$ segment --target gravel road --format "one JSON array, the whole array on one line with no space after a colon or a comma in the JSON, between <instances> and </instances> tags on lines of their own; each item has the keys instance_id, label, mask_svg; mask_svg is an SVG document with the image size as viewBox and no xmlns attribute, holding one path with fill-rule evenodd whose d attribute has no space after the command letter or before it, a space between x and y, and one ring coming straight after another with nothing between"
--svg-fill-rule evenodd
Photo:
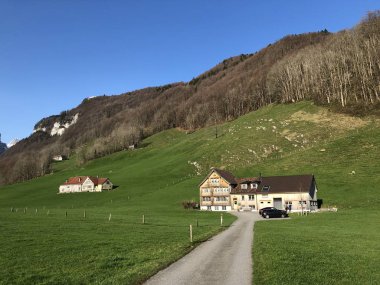
<instances>
[{"instance_id":1,"label":"gravel road","mask_svg":"<svg viewBox=\"0 0 380 285\"><path fill-rule=\"evenodd\" d=\"M167 285L176 284L174 285L185 284L205 284L209 285L216 284L220 285L225 284L237 285L252 284L252 257L253 227L256 220L262 219L258 213L244 212L233 212L239 218L226 230L202 244L188 254L167 268L159 272L148 280L145 285L155 285L160 284Z\"/></svg>"}]
</instances>

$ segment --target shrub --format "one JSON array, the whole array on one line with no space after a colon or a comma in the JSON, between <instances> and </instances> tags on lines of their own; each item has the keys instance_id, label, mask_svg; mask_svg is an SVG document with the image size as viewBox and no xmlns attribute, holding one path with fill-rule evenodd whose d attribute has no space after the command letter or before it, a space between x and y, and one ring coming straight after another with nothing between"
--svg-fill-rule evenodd
<instances>
[{"instance_id":1,"label":"shrub","mask_svg":"<svg viewBox=\"0 0 380 285\"><path fill-rule=\"evenodd\" d=\"M182 204L185 210L186 209L196 209L197 207L197 203L195 201L189 200L191 201L183 201Z\"/></svg>"}]
</instances>

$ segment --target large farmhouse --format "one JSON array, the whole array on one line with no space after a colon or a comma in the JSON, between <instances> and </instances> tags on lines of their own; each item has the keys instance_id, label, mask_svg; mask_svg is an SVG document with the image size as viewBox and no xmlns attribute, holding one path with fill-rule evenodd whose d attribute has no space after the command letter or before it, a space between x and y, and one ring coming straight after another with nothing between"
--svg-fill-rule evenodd
<instances>
[{"instance_id":1,"label":"large farmhouse","mask_svg":"<svg viewBox=\"0 0 380 285\"><path fill-rule=\"evenodd\" d=\"M226 171L214 168L200 184L200 210L206 210L217 211L246 210L257 211L265 207L275 207L279 209L284 209L288 208L292 211L312 211L317 210L317 187L314 175L277 176L269 177L262 177L236 178L230 173Z\"/></svg>"},{"instance_id":2,"label":"large farmhouse","mask_svg":"<svg viewBox=\"0 0 380 285\"><path fill-rule=\"evenodd\" d=\"M100 192L103 190L111 190L113 189L113 185L111 181L107 178L103 178L88 176L79 176L77 177L72 177L67 180L63 184L59 186L59 193L63 193L84 192Z\"/></svg>"}]
</instances>

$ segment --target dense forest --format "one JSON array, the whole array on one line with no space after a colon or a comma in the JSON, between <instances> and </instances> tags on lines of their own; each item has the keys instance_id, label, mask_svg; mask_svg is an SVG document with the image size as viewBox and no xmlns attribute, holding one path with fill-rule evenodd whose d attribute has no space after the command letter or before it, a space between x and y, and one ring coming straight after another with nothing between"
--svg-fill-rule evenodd
<instances>
[{"instance_id":1,"label":"dense forest","mask_svg":"<svg viewBox=\"0 0 380 285\"><path fill-rule=\"evenodd\" d=\"M124 149L133 144L138 144L144 138L163 130L175 127L190 131L209 125L231 120L271 103L288 103L304 100L311 100L319 104L328 104L337 110L362 115L369 111L378 110L380 98L380 11L371 12L354 28L333 34L325 30L319 32L297 35L290 35L253 54L244 54L227 59L208 71L188 82L173 83L164 86L147 88L115 96L101 96L85 99L78 107L55 116L43 119L36 124L34 133L29 137L21 141L0 156L0 185L26 180L50 173L52 157L56 154L75 155L78 164ZM65 124L70 121L78 113L78 121L65 130L64 135L49 135L55 123Z\"/></svg>"}]
</instances>

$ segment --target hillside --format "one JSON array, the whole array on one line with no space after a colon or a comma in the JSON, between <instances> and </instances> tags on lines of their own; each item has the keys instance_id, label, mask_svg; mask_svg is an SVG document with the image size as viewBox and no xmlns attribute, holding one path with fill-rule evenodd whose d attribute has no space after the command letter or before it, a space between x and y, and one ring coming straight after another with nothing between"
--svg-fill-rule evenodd
<instances>
[{"instance_id":1,"label":"hillside","mask_svg":"<svg viewBox=\"0 0 380 285\"><path fill-rule=\"evenodd\" d=\"M355 113L359 115L378 112L379 97L380 64L378 54L380 47L380 12L370 12L355 28L334 34L324 31L299 35L290 35L253 54L244 54L227 59L189 82L172 83L164 86L147 88L115 96L101 96L88 98L75 108L41 120L35 124L35 133L23 140L0 156L0 184L22 181L47 174L51 172L51 157L56 154L77 155L80 159L80 163L119 151L148 137L161 131L177 127L191 131L218 123L227 122L272 103L296 102L307 99L321 105L328 105L346 113Z\"/></svg>"},{"instance_id":2,"label":"hillside","mask_svg":"<svg viewBox=\"0 0 380 285\"><path fill-rule=\"evenodd\" d=\"M211 166L226 168L238 176L253 176L260 172L265 175L313 173L316 177L319 191L318 196L323 199L323 206L336 205L340 210L335 214L319 214L311 219L294 217L291 228L277 222L264 224L275 225L287 234L290 246L303 247L292 238L302 232L311 236L296 237L314 241L318 246L306 248L311 255L316 254L322 246L314 236L314 232L333 234L335 239L322 238L323 246L332 252L340 239L339 252L352 252L349 260L354 259L356 268L368 268L361 273L346 264L339 266L341 255L318 256L318 260L296 263L299 271L289 270L286 276L282 275L266 280L279 272L271 270L268 274L267 263L255 259L258 280L273 284L286 280L293 280L318 264L335 264L335 268L329 265L329 275L324 276L323 283L330 283L337 272L344 275L345 280L371 277L373 282L380 279L367 264L376 264L376 256L367 253L368 246L376 249L379 236L371 217L378 212L377 205L379 201L376 188L379 183L380 134L379 119L371 117L357 118L332 112L307 101L294 104L271 105L233 121L216 126L219 137L215 138L216 127L209 127L190 133L177 129L171 129L149 137L142 142L143 147L134 151L124 151L77 166L75 156L68 161L54 164L54 173L37 179L0 188L0 217L2 224L0 250L0 283L56 283L107 282L136 284L190 250L188 239L188 225L198 220L200 227L195 229L196 244L219 230L219 214L184 210L181 205L182 200L198 199L198 185ZM73 175L97 175L109 177L118 187L114 192L57 195L58 185ZM254 237L259 241L263 235L275 236L270 225L258 226ZM286 251L282 248L277 250L274 262L287 261ZM270 255L268 248L278 248L278 243L267 236L264 250ZM364 243L354 242L357 238L358 223L366 234ZM225 216L226 226L234 220L231 216ZM147 220L147 225L140 224L143 213ZM351 251L353 241L356 248L355 252ZM108 220L112 212L112 221ZM295 232L292 228L301 229Z\"/></svg>"}]
</instances>

